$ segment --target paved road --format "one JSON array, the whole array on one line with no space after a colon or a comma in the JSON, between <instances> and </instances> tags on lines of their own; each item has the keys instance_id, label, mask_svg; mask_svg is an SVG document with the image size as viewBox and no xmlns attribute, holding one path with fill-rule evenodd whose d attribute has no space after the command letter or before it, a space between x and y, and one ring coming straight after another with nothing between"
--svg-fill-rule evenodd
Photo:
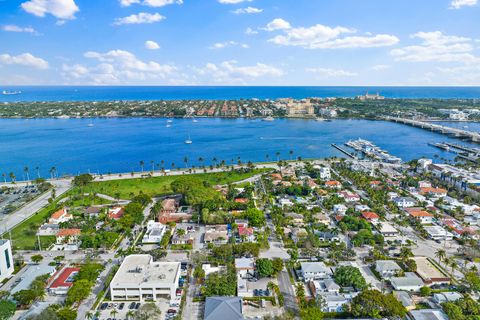
<instances>
[{"instance_id":1,"label":"paved road","mask_svg":"<svg viewBox=\"0 0 480 320\"><path fill-rule=\"evenodd\" d=\"M279 288L284 297L284 304L286 309L293 312L298 313L299 309L296 300L296 295L292 285L287 271L285 269L279 274L278 278L279 282Z\"/></svg>"},{"instance_id":2,"label":"paved road","mask_svg":"<svg viewBox=\"0 0 480 320\"><path fill-rule=\"evenodd\" d=\"M49 191L36 198L32 201L28 203L18 210L6 216L0 221L1 223L0 232L6 232L14 228L14 227L30 217L48 204L48 200L51 196L51 191ZM71 188L71 180L53 180L49 182L51 182L55 187L57 197L61 196Z\"/></svg>"}]
</instances>

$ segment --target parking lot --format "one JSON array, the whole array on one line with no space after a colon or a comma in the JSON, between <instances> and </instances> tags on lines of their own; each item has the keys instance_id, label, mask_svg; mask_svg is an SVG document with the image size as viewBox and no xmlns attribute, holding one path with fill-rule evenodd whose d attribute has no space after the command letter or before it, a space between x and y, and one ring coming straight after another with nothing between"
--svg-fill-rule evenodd
<instances>
[{"instance_id":1,"label":"parking lot","mask_svg":"<svg viewBox=\"0 0 480 320\"><path fill-rule=\"evenodd\" d=\"M13 212L17 208L30 201L34 198L40 194L40 193L37 187L33 185L18 187L4 187L0 188L0 219L6 214Z\"/></svg>"},{"instance_id":2,"label":"parking lot","mask_svg":"<svg viewBox=\"0 0 480 320\"><path fill-rule=\"evenodd\" d=\"M133 315L141 309L143 305L148 302L129 301L123 302L111 302L105 301L99 305L98 310L100 313L98 320L120 320L133 319ZM170 301L167 299L159 299L154 302L161 311L161 315L159 319L164 319L168 320L173 319L178 311L178 308L180 301L170 304Z\"/></svg>"}]
</instances>

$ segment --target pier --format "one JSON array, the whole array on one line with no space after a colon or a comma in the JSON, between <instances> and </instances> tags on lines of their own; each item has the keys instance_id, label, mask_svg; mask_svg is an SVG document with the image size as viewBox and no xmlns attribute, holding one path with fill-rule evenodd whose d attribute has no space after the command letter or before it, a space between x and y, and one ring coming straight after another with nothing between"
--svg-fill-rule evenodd
<instances>
[{"instance_id":1,"label":"pier","mask_svg":"<svg viewBox=\"0 0 480 320\"><path fill-rule=\"evenodd\" d=\"M400 123L428 130L455 137L461 139L467 139L473 142L480 144L480 133L466 130L449 127L427 122L403 118L389 117L385 117L384 120Z\"/></svg>"},{"instance_id":2,"label":"pier","mask_svg":"<svg viewBox=\"0 0 480 320\"><path fill-rule=\"evenodd\" d=\"M339 146L333 143L332 142L331 146L337 149L348 156L353 159L357 159L357 157L351 153Z\"/></svg>"}]
</instances>

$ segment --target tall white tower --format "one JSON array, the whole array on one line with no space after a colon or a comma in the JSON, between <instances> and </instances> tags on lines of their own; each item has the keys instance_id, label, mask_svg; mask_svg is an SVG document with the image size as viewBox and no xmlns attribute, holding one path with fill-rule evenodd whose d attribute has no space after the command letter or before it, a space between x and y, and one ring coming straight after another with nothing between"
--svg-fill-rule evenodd
<instances>
[{"instance_id":1,"label":"tall white tower","mask_svg":"<svg viewBox=\"0 0 480 320\"><path fill-rule=\"evenodd\" d=\"M8 240L0 239L0 281L1 283L4 279L8 278L13 274L14 270L14 266L12 253L10 240Z\"/></svg>"}]
</instances>

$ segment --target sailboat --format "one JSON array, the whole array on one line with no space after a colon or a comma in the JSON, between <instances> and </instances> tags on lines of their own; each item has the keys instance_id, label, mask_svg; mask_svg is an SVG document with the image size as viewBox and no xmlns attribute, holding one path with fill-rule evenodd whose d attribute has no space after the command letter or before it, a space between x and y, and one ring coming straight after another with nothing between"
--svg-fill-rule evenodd
<instances>
[{"instance_id":1,"label":"sailboat","mask_svg":"<svg viewBox=\"0 0 480 320\"><path fill-rule=\"evenodd\" d=\"M94 126L93 121L89 121L91 122L86 126L90 127L93 127Z\"/></svg>"},{"instance_id":2,"label":"sailboat","mask_svg":"<svg viewBox=\"0 0 480 320\"><path fill-rule=\"evenodd\" d=\"M197 119L193 118L192 122L195 123L199 122L198 121Z\"/></svg>"},{"instance_id":3,"label":"sailboat","mask_svg":"<svg viewBox=\"0 0 480 320\"><path fill-rule=\"evenodd\" d=\"M193 142L190 137L190 135L189 135L187 140L184 141L185 144L192 144Z\"/></svg>"}]
</instances>

